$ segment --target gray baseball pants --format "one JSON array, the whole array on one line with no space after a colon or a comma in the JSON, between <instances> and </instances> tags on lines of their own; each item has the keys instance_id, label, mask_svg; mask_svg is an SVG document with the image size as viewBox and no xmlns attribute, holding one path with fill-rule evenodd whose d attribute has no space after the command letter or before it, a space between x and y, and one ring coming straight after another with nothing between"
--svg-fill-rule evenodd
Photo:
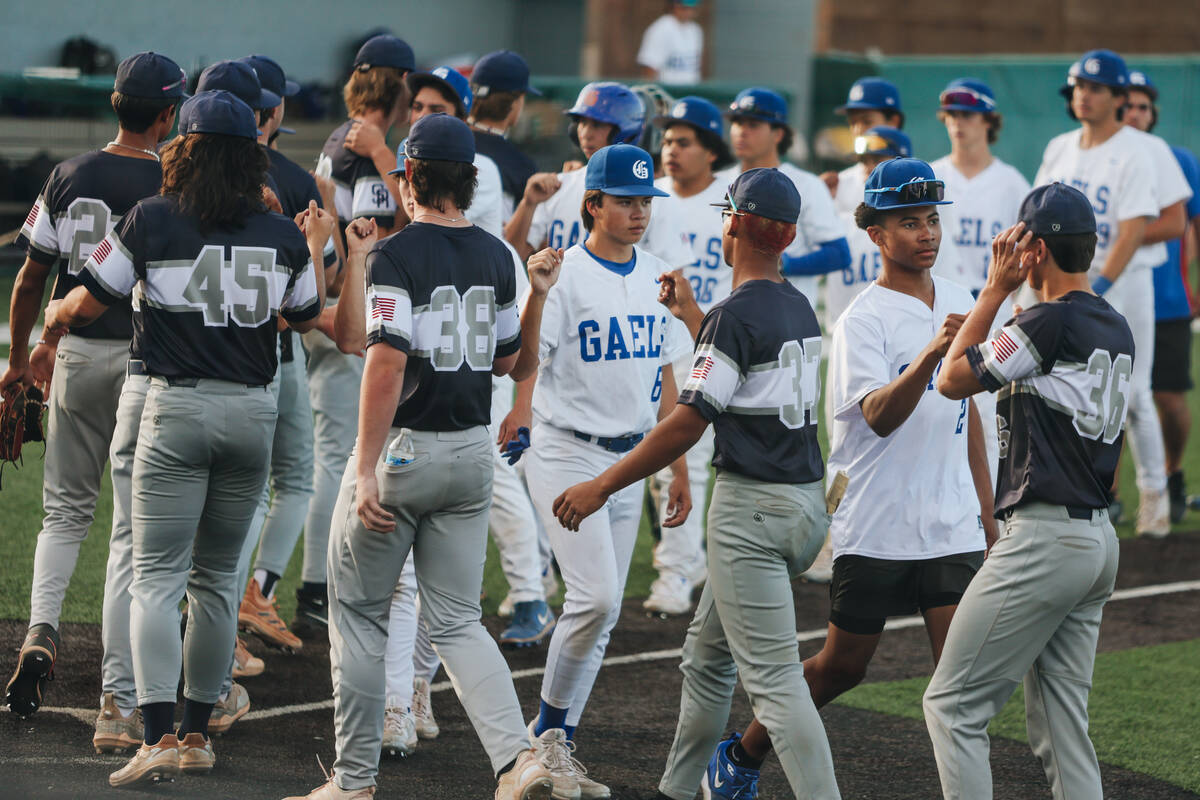
<instances>
[{"instance_id":1,"label":"gray baseball pants","mask_svg":"<svg viewBox=\"0 0 1200 800\"><path fill-rule=\"evenodd\" d=\"M415 461L403 466L386 466L381 455L377 470L381 505L396 517L396 527L389 535L365 529L355 510L356 456L352 456L346 468L331 530L328 568L330 657L335 706L336 760L333 768L338 786L348 791L376 784L385 709L385 656L391 600L410 549L414 553L422 616L429 624L431 640L496 772L530 746L510 671L496 644L481 623L479 599L485 559L493 467L491 438L485 426L454 432L411 432ZM401 431L393 428L389 439Z\"/></svg>"},{"instance_id":2,"label":"gray baseball pants","mask_svg":"<svg viewBox=\"0 0 1200 800\"><path fill-rule=\"evenodd\" d=\"M766 483L718 469L707 520L709 575L685 640L681 668L684 675L679 720L659 789L668 796L682 800L694 797L709 760L727 725L732 695L739 675L757 719L766 726L794 796L822 800L840 797L824 727L805 682L796 635L796 625L790 580L809 567L823 544L828 525L821 483L791 485Z\"/></svg>"},{"instance_id":3,"label":"gray baseball pants","mask_svg":"<svg viewBox=\"0 0 1200 800\"><path fill-rule=\"evenodd\" d=\"M1044 768L1055 800L1076 800L1103 797L1098 762L1088 734L1087 707L1103 605L1112 593L1118 565L1119 547L1106 510L1093 511L1091 519L1071 519L1063 506L1035 503L1017 508L1007 521L1002 534L959 603L940 660L924 696L924 709L945 799L987 800L993 796L987 725L1023 680L1029 742Z\"/></svg>"}]
</instances>

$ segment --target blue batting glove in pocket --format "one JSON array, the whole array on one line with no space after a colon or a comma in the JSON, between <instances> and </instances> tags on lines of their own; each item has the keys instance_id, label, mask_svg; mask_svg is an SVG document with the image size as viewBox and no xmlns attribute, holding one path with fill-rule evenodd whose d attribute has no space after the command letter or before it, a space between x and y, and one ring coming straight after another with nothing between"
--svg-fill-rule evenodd
<instances>
[{"instance_id":1,"label":"blue batting glove in pocket","mask_svg":"<svg viewBox=\"0 0 1200 800\"><path fill-rule=\"evenodd\" d=\"M530 446L530 429L527 427L519 427L517 434L517 438L507 442L504 449L500 452L510 466L513 466Z\"/></svg>"}]
</instances>

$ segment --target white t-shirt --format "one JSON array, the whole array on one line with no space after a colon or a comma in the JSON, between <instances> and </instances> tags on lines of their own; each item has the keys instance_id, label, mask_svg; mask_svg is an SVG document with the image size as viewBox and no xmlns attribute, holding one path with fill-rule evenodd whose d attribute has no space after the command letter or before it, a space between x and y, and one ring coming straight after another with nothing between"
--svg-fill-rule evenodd
<instances>
[{"instance_id":1,"label":"white t-shirt","mask_svg":"<svg viewBox=\"0 0 1200 800\"><path fill-rule=\"evenodd\" d=\"M674 195L674 182L668 175L654 181L658 188L671 193L678 206L685 236L690 243L694 261L682 270L690 283L700 309L706 313L716 303L728 297L732 290L732 270L724 261L722 245L723 223L720 209L711 204L723 202L728 184L717 177L701 192L686 198Z\"/></svg>"},{"instance_id":2,"label":"white t-shirt","mask_svg":"<svg viewBox=\"0 0 1200 800\"><path fill-rule=\"evenodd\" d=\"M932 381L910 417L887 438L879 438L866 423L860 405L862 398L894 381L928 344L949 313L966 314L974 303L967 289L934 276L935 297L933 310L919 299L872 283L856 297L837 323L832 335L827 386L833 397L834 413L828 474L845 471L849 478L847 491L831 522L830 531L835 558L846 553L897 561L930 558L985 549L979 504L967 458L968 400L953 401L938 393Z\"/></svg>"},{"instance_id":3,"label":"white t-shirt","mask_svg":"<svg viewBox=\"0 0 1200 800\"><path fill-rule=\"evenodd\" d=\"M623 275L600 262L580 244L566 250L557 283L549 290L544 307L539 344L540 365L532 405L535 422L596 436L611 437L648 432L656 423L662 388L662 370L692 350L693 344L686 329L657 301L659 276L668 265L640 247L634 247L635 259L631 271Z\"/></svg>"},{"instance_id":4,"label":"white t-shirt","mask_svg":"<svg viewBox=\"0 0 1200 800\"><path fill-rule=\"evenodd\" d=\"M471 205L463 212L470 222L498 238L503 239L502 206L503 201L501 177L497 166L490 157L477 152L473 163L477 170L477 185Z\"/></svg>"},{"instance_id":5,"label":"white t-shirt","mask_svg":"<svg viewBox=\"0 0 1200 800\"><path fill-rule=\"evenodd\" d=\"M558 174L561 185L558 191L535 209L527 238L529 245L536 249L545 245L557 248L569 248L586 240L587 236L580 213L585 192L586 168ZM650 219L639 246L675 268L689 264L694 258L683 231L683 224L677 201L674 197L655 197L652 202Z\"/></svg>"},{"instance_id":6,"label":"white t-shirt","mask_svg":"<svg viewBox=\"0 0 1200 800\"><path fill-rule=\"evenodd\" d=\"M701 67L703 47L703 32L701 26L694 21L682 22L669 12L657 19L645 31L637 57L637 63L658 72L657 81L666 84L696 84L701 82Z\"/></svg>"},{"instance_id":7,"label":"white t-shirt","mask_svg":"<svg viewBox=\"0 0 1200 800\"><path fill-rule=\"evenodd\" d=\"M1174 203L1191 199L1192 191L1170 147L1161 137L1134 129L1130 129L1142 137L1146 150L1154 166L1156 187L1156 201L1160 212ZM1130 267L1151 269L1165 262L1169 258L1165 241L1139 247L1131 259Z\"/></svg>"},{"instance_id":8,"label":"white t-shirt","mask_svg":"<svg viewBox=\"0 0 1200 800\"><path fill-rule=\"evenodd\" d=\"M1076 188L1085 194L1092 204L1097 224L1097 246L1089 274L1091 278L1098 276L1107 259L1111 245L1116 239L1120 222L1140 217L1157 218L1160 212L1154 165L1142 133L1123 125L1120 130L1102 144L1084 150L1079 146L1082 128L1060 134L1047 144L1034 184L1038 186L1058 181ZM1140 265L1134 257L1127 266L1127 270L1151 265Z\"/></svg>"}]
</instances>

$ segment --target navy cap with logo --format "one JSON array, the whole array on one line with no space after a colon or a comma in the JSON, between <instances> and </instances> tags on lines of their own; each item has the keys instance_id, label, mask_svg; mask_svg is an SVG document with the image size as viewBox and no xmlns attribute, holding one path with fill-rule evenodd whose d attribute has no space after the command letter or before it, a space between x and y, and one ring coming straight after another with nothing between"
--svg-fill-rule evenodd
<instances>
[{"instance_id":1,"label":"navy cap with logo","mask_svg":"<svg viewBox=\"0 0 1200 800\"><path fill-rule=\"evenodd\" d=\"M125 59L118 65L114 82L114 90L122 94L134 97L157 99L181 98L185 96L187 77L183 69L170 58L150 51L136 54Z\"/></svg>"},{"instance_id":2,"label":"navy cap with logo","mask_svg":"<svg viewBox=\"0 0 1200 800\"><path fill-rule=\"evenodd\" d=\"M1128 74L1129 89L1133 90L1135 89L1145 93L1155 102L1158 98L1158 90L1156 86L1144 72L1136 70L1131 70Z\"/></svg>"},{"instance_id":3,"label":"navy cap with logo","mask_svg":"<svg viewBox=\"0 0 1200 800\"><path fill-rule=\"evenodd\" d=\"M470 112L473 102L473 95L467 78L452 67L440 66L426 72L410 72L406 77L406 83L414 97L424 87L433 86L451 99L456 100L459 115L464 117Z\"/></svg>"},{"instance_id":4,"label":"navy cap with logo","mask_svg":"<svg viewBox=\"0 0 1200 800\"><path fill-rule=\"evenodd\" d=\"M244 57L239 60L250 65L255 71L263 88L277 95L284 97L292 97L300 91L300 86L297 82L287 79L284 71L278 63L269 57L257 54Z\"/></svg>"},{"instance_id":5,"label":"navy cap with logo","mask_svg":"<svg viewBox=\"0 0 1200 800\"><path fill-rule=\"evenodd\" d=\"M415 56L413 50L405 41L388 34L381 34L368 39L358 50L353 65L355 69L364 71L374 67L389 67L404 71L415 70Z\"/></svg>"},{"instance_id":6,"label":"navy cap with logo","mask_svg":"<svg viewBox=\"0 0 1200 800\"><path fill-rule=\"evenodd\" d=\"M732 120L745 119L755 119L788 128L788 106L786 101L778 92L762 87L752 87L741 91L730 105L724 115Z\"/></svg>"},{"instance_id":7,"label":"navy cap with logo","mask_svg":"<svg viewBox=\"0 0 1200 800\"><path fill-rule=\"evenodd\" d=\"M972 78L959 78L949 83L939 96L940 110L945 111L960 111L986 113L996 111L996 103L993 91L985 82Z\"/></svg>"},{"instance_id":8,"label":"navy cap with logo","mask_svg":"<svg viewBox=\"0 0 1200 800\"><path fill-rule=\"evenodd\" d=\"M1115 88L1127 87L1129 83L1129 72L1123 58L1113 51L1106 49L1098 49L1086 52L1069 68L1067 82L1060 89L1060 93L1069 100L1077 80L1085 80Z\"/></svg>"},{"instance_id":9,"label":"navy cap with logo","mask_svg":"<svg viewBox=\"0 0 1200 800\"><path fill-rule=\"evenodd\" d=\"M1034 235L1081 234L1097 232L1096 218L1091 203L1084 194L1075 188L1059 182L1055 182L1034 188L1021 203L1019 218Z\"/></svg>"},{"instance_id":10,"label":"navy cap with logo","mask_svg":"<svg viewBox=\"0 0 1200 800\"><path fill-rule=\"evenodd\" d=\"M197 134L217 134L256 139L259 134L253 110L237 96L225 90L211 90L197 93L182 104L178 116L179 131L180 135Z\"/></svg>"},{"instance_id":11,"label":"navy cap with logo","mask_svg":"<svg viewBox=\"0 0 1200 800\"><path fill-rule=\"evenodd\" d=\"M281 96L263 88L256 72L252 66L244 61L228 60L212 64L201 73L196 89L200 92L216 90L223 90L234 94L254 110L274 108L281 103Z\"/></svg>"},{"instance_id":12,"label":"navy cap with logo","mask_svg":"<svg viewBox=\"0 0 1200 800\"><path fill-rule=\"evenodd\" d=\"M931 166L922 160L913 158L895 158L878 164L868 178L864 190L864 202L871 207L884 210L933 205L951 204L944 197L944 183L937 178Z\"/></svg>"},{"instance_id":13,"label":"navy cap with logo","mask_svg":"<svg viewBox=\"0 0 1200 800\"><path fill-rule=\"evenodd\" d=\"M730 210L736 214L751 214L791 224L797 223L802 203L799 193L791 179L776 168L754 168L741 173L728 188L725 203L713 204Z\"/></svg>"},{"instance_id":14,"label":"navy cap with logo","mask_svg":"<svg viewBox=\"0 0 1200 800\"><path fill-rule=\"evenodd\" d=\"M441 113L424 116L414 124L410 130L404 150L404 156L411 159L428 160L440 160L467 163L473 163L475 156L475 140L470 128L461 120L454 116Z\"/></svg>"},{"instance_id":15,"label":"navy cap with logo","mask_svg":"<svg viewBox=\"0 0 1200 800\"><path fill-rule=\"evenodd\" d=\"M543 94L529 84L530 71L526 61L520 54L509 50L502 50L485 55L476 62L471 73L471 83L477 96L483 97L492 92L522 92L539 96Z\"/></svg>"},{"instance_id":16,"label":"navy cap with logo","mask_svg":"<svg viewBox=\"0 0 1200 800\"><path fill-rule=\"evenodd\" d=\"M585 190L599 190L609 195L642 197L646 196L665 197L668 193L654 186L653 161L649 153L636 145L614 144L597 150L588 161L585 178Z\"/></svg>"},{"instance_id":17,"label":"navy cap with logo","mask_svg":"<svg viewBox=\"0 0 1200 800\"><path fill-rule=\"evenodd\" d=\"M856 81L849 90L846 103L834 110L839 114L843 114L849 110L861 109L866 110L879 110L893 112L902 112L899 90L895 84L885 79L877 77L865 77Z\"/></svg>"}]
</instances>

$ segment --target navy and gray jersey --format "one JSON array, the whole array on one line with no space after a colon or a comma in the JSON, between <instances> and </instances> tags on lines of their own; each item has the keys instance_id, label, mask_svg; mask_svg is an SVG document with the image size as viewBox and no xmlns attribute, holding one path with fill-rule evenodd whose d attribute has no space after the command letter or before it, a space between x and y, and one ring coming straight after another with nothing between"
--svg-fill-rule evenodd
<instances>
[{"instance_id":1,"label":"navy and gray jersey","mask_svg":"<svg viewBox=\"0 0 1200 800\"><path fill-rule=\"evenodd\" d=\"M537 170L535 162L503 136L476 128L473 130L477 153L485 155L492 159L500 172L503 194L507 195L504 220L511 215L513 206L521 200L528 180Z\"/></svg>"},{"instance_id":2,"label":"navy and gray jersey","mask_svg":"<svg viewBox=\"0 0 1200 800\"><path fill-rule=\"evenodd\" d=\"M820 386L819 371L822 339L818 321L806 297L788 282L757 280L745 282L706 314L697 339L693 368L678 401L695 407L715 428L714 466L766 482L795 484L816 482L824 477L824 465L817 434L817 408Z\"/></svg>"},{"instance_id":3,"label":"navy and gray jersey","mask_svg":"<svg viewBox=\"0 0 1200 800\"><path fill-rule=\"evenodd\" d=\"M517 309L515 263L505 245L477 226L457 228L412 222L402 230L377 244L367 258L367 347L382 343L408 354L401 400L394 418L394 426L426 431L454 431L491 423L492 360L514 354L520 349L520 321Z\"/></svg>"},{"instance_id":4,"label":"navy and gray jersey","mask_svg":"<svg viewBox=\"0 0 1200 800\"><path fill-rule=\"evenodd\" d=\"M21 229L16 244L24 248L29 258L41 264L58 268L52 297L61 298L80 283L79 275L92 251L139 200L158 194L163 174L158 161L116 155L102 151L94 151L67 160L55 166ZM130 301L124 298L94 323L69 329L72 334L88 338L128 340L133 336Z\"/></svg>"},{"instance_id":5,"label":"navy and gray jersey","mask_svg":"<svg viewBox=\"0 0 1200 800\"><path fill-rule=\"evenodd\" d=\"M270 163L268 176L274 180L275 188L284 215L293 218L308 208L310 201L315 201L318 207L323 208L323 202L315 181L307 171L276 150L267 148ZM324 266L328 268L336 261L336 253L331 236L324 249Z\"/></svg>"},{"instance_id":6,"label":"navy and gray jersey","mask_svg":"<svg viewBox=\"0 0 1200 800\"><path fill-rule=\"evenodd\" d=\"M376 169L371 159L357 155L343 145L354 120L349 120L330 134L318 159L317 173L332 179L335 185L335 210L343 226L356 218L365 217L375 219L378 223L391 227L394 223L397 206L384 179Z\"/></svg>"},{"instance_id":7,"label":"navy and gray jersey","mask_svg":"<svg viewBox=\"0 0 1200 800\"><path fill-rule=\"evenodd\" d=\"M1111 487L1121 449L1134 359L1133 337L1126 320L1101 297L1075 290L1052 302L1036 305L1007 322L994 339L966 349L968 360L981 384L989 391L998 391L999 469L995 507L997 514L1030 502L1041 502L1081 509L1106 508L1112 501Z\"/></svg>"},{"instance_id":8,"label":"navy and gray jersey","mask_svg":"<svg viewBox=\"0 0 1200 800\"><path fill-rule=\"evenodd\" d=\"M150 374L168 377L211 378L254 385L269 384L276 371L276 314L291 322L303 322L316 317L321 310L306 240L292 220L271 211L252 214L239 229L201 232L194 218L180 211L175 196L160 196L140 201L93 251L80 274L81 283L101 302L110 305L129 295L141 280L141 356Z\"/></svg>"}]
</instances>

